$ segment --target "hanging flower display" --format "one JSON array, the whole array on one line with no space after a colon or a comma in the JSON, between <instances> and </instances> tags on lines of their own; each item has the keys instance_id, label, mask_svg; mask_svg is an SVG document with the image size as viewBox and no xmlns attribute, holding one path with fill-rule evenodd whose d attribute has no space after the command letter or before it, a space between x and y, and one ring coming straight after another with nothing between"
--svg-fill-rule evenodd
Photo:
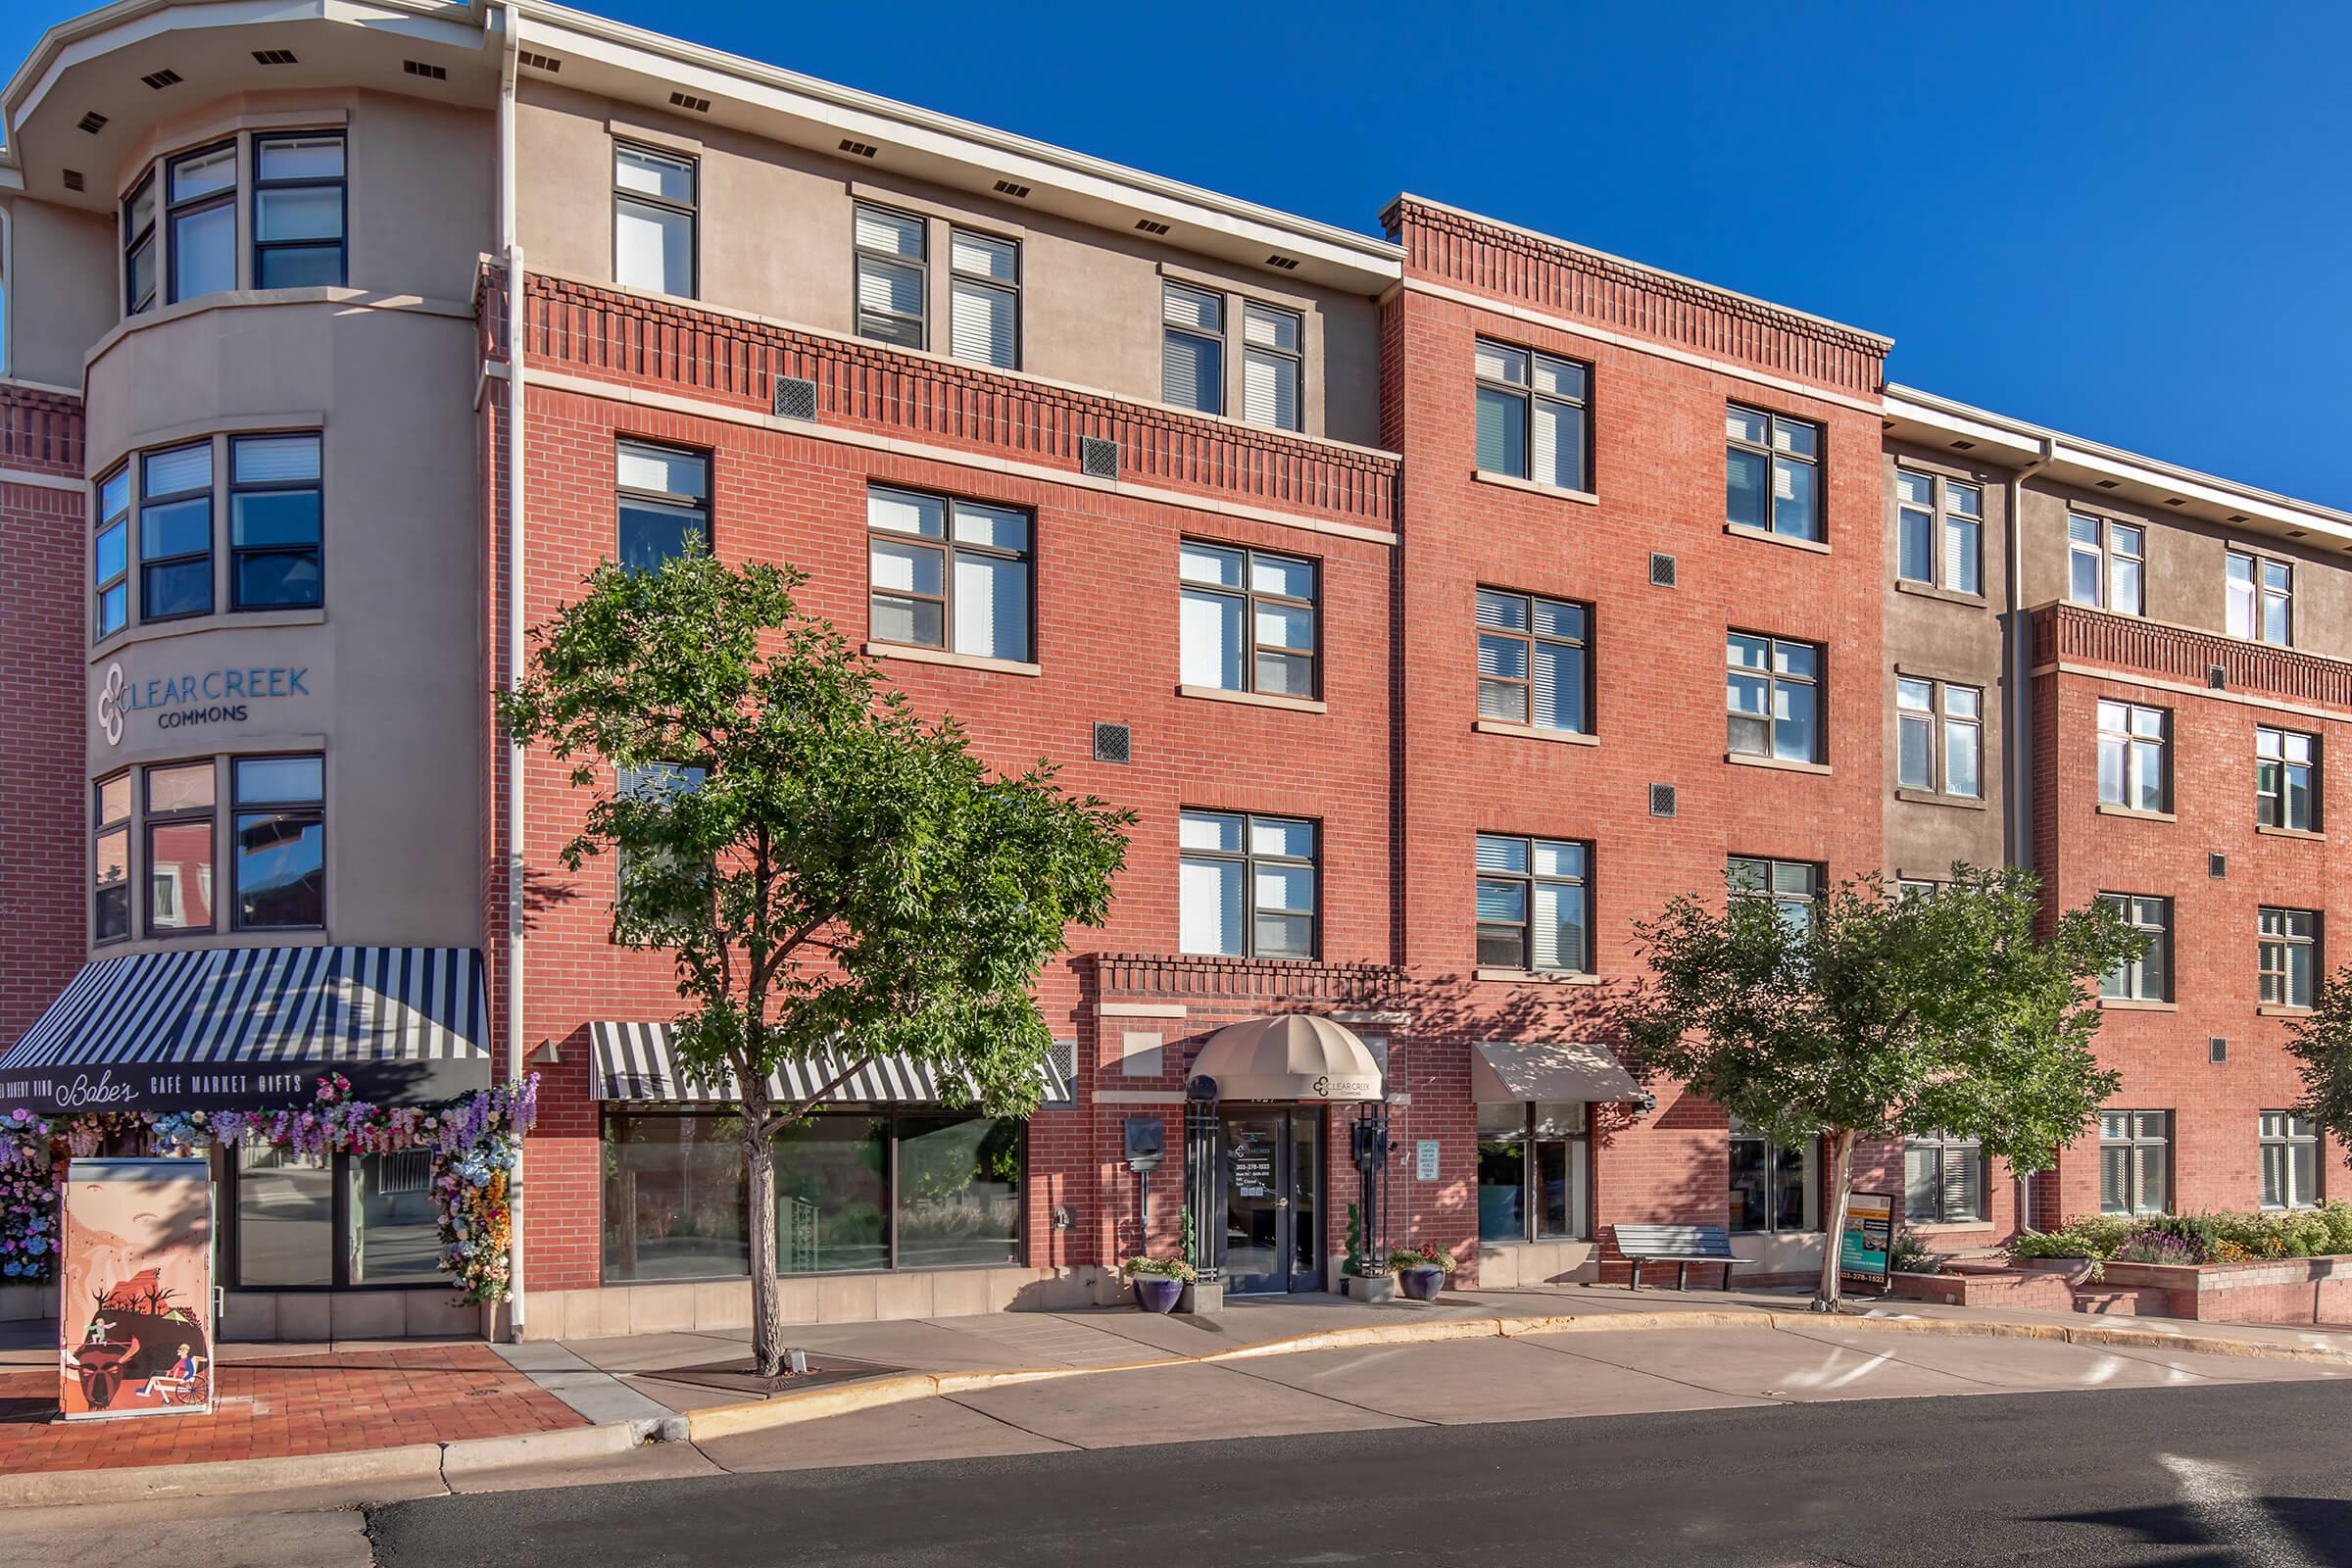
<instances>
[{"instance_id":1,"label":"hanging flower display","mask_svg":"<svg viewBox=\"0 0 2352 1568\"><path fill-rule=\"evenodd\" d=\"M537 1111L537 1074L434 1106L380 1106L354 1098L348 1078L333 1072L320 1078L308 1106L255 1111L105 1112L45 1119L26 1109L0 1110L0 1283L42 1284L54 1277L58 1195L70 1156L87 1157L135 1134L151 1153L169 1156L201 1156L214 1147L269 1148L317 1158L340 1153L380 1154L427 1148L433 1154L431 1189L439 1215L442 1268L469 1300L497 1302L509 1298L510 1183Z\"/></svg>"}]
</instances>

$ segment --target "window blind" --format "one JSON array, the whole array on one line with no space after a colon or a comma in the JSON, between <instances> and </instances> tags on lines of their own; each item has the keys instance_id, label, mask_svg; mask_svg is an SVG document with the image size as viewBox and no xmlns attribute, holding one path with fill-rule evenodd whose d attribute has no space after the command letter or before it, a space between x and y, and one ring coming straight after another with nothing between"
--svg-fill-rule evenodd
<instances>
[{"instance_id":1,"label":"window blind","mask_svg":"<svg viewBox=\"0 0 2352 1568\"><path fill-rule=\"evenodd\" d=\"M954 358L1006 369L1015 368L1015 295L1010 291L956 277L951 286L950 352Z\"/></svg>"}]
</instances>

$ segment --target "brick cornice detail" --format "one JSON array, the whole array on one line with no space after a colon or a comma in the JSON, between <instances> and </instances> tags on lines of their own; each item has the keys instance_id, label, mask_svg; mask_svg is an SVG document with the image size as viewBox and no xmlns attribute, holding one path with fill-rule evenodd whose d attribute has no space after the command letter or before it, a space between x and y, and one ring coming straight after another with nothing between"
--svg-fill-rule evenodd
<instances>
[{"instance_id":1,"label":"brick cornice detail","mask_svg":"<svg viewBox=\"0 0 2352 1568\"><path fill-rule=\"evenodd\" d=\"M1401 972L1385 965L1270 960L1179 955L1110 953L1080 956L1079 964L1091 977L1097 996L1215 998L1370 1007L1392 1000L1401 991Z\"/></svg>"},{"instance_id":2,"label":"brick cornice detail","mask_svg":"<svg viewBox=\"0 0 2352 1568\"><path fill-rule=\"evenodd\" d=\"M81 478L84 460L84 413L79 398L0 383L0 466L50 472L67 477Z\"/></svg>"},{"instance_id":3,"label":"brick cornice detail","mask_svg":"<svg viewBox=\"0 0 2352 1568\"><path fill-rule=\"evenodd\" d=\"M2217 666L2225 670L2226 691L2352 711L2352 662L2065 604L2045 606L2033 614L2034 665L2037 670L2058 663L2102 665L2122 675L2141 674L2170 681L2208 687L2210 671Z\"/></svg>"}]
</instances>

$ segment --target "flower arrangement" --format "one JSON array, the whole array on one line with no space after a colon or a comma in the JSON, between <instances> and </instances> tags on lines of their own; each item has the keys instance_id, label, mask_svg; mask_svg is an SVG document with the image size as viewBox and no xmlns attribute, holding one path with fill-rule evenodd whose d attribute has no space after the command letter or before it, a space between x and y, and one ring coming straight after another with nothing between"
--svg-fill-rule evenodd
<instances>
[{"instance_id":1,"label":"flower arrangement","mask_svg":"<svg viewBox=\"0 0 2352 1568\"><path fill-rule=\"evenodd\" d=\"M520 1160L521 1138L536 1121L537 1074L435 1106L380 1106L354 1098L351 1082L339 1072L320 1076L311 1103L297 1108L247 1111L102 1112L46 1120L24 1108L0 1111L0 1279L28 1284L47 1283L54 1271L58 1194L67 1164L56 1155L59 1142L74 1155L93 1155L110 1141L137 1131L156 1154L195 1156L214 1147L270 1147L318 1158L338 1153L372 1154L429 1148L434 1155L431 1188L440 1213L441 1266L468 1300L501 1302L509 1298L510 1179Z\"/></svg>"},{"instance_id":2,"label":"flower arrangement","mask_svg":"<svg viewBox=\"0 0 2352 1568\"><path fill-rule=\"evenodd\" d=\"M1446 1274L1452 1273L1456 1267L1455 1260L1449 1251L1437 1243L1409 1244L1392 1250L1390 1259L1391 1267L1399 1272L1417 1269L1433 1268Z\"/></svg>"},{"instance_id":3,"label":"flower arrangement","mask_svg":"<svg viewBox=\"0 0 2352 1568\"><path fill-rule=\"evenodd\" d=\"M1196 1270L1190 1262L1178 1257L1158 1258L1146 1255L1128 1257L1120 1265L1121 1273L1131 1279L1141 1276L1168 1278L1187 1283L1196 1281Z\"/></svg>"}]
</instances>

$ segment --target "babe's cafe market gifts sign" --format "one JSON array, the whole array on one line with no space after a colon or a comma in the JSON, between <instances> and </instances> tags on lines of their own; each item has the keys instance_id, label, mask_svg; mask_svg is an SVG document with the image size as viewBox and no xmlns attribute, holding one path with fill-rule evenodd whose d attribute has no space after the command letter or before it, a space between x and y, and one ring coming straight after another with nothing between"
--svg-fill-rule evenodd
<instances>
[{"instance_id":1,"label":"babe's cafe market gifts sign","mask_svg":"<svg viewBox=\"0 0 2352 1568\"><path fill-rule=\"evenodd\" d=\"M62 1209L60 1410L68 1420L209 1412L214 1408L213 1201L207 1164L188 1159L76 1159L71 1162Z\"/></svg>"}]
</instances>

